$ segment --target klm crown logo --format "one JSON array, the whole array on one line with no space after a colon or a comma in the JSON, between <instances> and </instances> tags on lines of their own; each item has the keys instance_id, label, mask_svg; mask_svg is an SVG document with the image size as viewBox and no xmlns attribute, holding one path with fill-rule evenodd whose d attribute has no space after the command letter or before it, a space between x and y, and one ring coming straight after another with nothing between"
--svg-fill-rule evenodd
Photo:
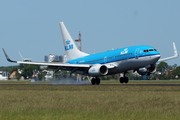
<instances>
[{"instance_id":1,"label":"klm crown logo","mask_svg":"<svg viewBox=\"0 0 180 120\"><path fill-rule=\"evenodd\" d=\"M93 68L92 72L95 72L95 68Z\"/></svg>"},{"instance_id":2,"label":"klm crown logo","mask_svg":"<svg viewBox=\"0 0 180 120\"><path fill-rule=\"evenodd\" d=\"M64 51L69 50L73 49L73 44L70 44L71 41L67 39L65 49L66 50Z\"/></svg>"},{"instance_id":3,"label":"klm crown logo","mask_svg":"<svg viewBox=\"0 0 180 120\"><path fill-rule=\"evenodd\" d=\"M128 48L124 49L121 53L121 54L125 54L128 53Z\"/></svg>"},{"instance_id":4,"label":"klm crown logo","mask_svg":"<svg viewBox=\"0 0 180 120\"><path fill-rule=\"evenodd\" d=\"M70 44L70 40L67 39L66 44Z\"/></svg>"}]
</instances>

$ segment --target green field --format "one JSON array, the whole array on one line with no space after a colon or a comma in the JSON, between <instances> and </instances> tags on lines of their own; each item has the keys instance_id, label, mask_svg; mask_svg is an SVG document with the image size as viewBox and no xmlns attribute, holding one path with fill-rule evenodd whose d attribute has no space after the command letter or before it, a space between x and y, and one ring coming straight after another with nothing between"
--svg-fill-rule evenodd
<instances>
[{"instance_id":1,"label":"green field","mask_svg":"<svg viewBox=\"0 0 180 120\"><path fill-rule=\"evenodd\" d=\"M100 85L36 85L0 85L0 119L26 119L30 120L39 119L43 120L58 119L66 120L67 119L76 120L83 119L87 120L96 119L101 119L106 120L113 119L129 119L133 120L142 119L146 120L148 119L155 120L153 119L169 120L180 119L180 86L126 86L119 84L110 84L107 82Z\"/></svg>"}]
</instances>

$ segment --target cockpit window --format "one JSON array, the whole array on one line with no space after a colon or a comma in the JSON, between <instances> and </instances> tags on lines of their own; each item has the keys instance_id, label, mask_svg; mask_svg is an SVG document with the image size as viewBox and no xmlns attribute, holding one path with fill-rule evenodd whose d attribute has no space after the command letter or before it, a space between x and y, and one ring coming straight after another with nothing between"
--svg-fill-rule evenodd
<instances>
[{"instance_id":1,"label":"cockpit window","mask_svg":"<svg viewBox=\"0 0 180 120\"><path fill-rule=\"evenodd\" d=\"M148 51L153 51L153 49L149 49Z\"/></svg>"},{"instance_id":2,"label":"cockpit window","mask_svg":"<svg viewBox=\"0 0 180 120\"><path fill-rule=\"evenodd\" d=\"M155 49L147 49L149 50L144 50L144 52L154 51L158 51Z\"/></svg>"},{"instance_id":3,"label":"cockpit window","mask_svg":"<svg viewBox=\"0 0 180 120\"><path fill-rule=\"evenodd\" d=\"M144 52L148 52L148 50L144 50Z\"/></svg>"}]
</instances>

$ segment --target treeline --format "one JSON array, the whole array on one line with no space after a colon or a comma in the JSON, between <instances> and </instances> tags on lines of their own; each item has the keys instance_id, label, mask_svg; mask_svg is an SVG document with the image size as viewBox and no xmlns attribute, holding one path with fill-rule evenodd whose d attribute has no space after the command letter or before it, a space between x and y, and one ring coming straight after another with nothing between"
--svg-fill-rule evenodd
<instances>
[{"instance_id":1,"label":"treeline","mask_svg":"<svg viewBox=\"0 0 180 120\"><path fill-rule=\"evenodd\" d=\"M157 71L155 75L154 76L161 80L166 79L166 80L173 79L179 79L180 75L180 66L177 66L177 64L171 65L169 65L165 62L160 62L157 66Z\"/></svg>"},{"instance_id":2,"label":"treeline","mask_svg":"<svg viewBox=\"0 0 180 120\"><path fill-rule=\"evenodd\" d=\"M18 67L16 66L10 66L6 67L2 66L1 68L0 66L0 71L5 71L10 73L12 68L14 67Z\"/></svg>"}]
</instances>

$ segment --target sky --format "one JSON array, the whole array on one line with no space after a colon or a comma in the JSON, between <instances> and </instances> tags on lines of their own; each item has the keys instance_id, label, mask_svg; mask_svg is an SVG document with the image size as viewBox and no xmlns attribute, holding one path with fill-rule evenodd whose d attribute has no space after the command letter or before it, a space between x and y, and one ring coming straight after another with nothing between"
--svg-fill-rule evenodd
<instances>
[{"instance_id":1,"label":"sky","mask_svg":"<svg viewBox=\"0 0 180 120\"><path fill-rule=\"evenodd\" d=\"M180 6L180 0L88 0L52 0L54 1L46 0L0 0L0 47L5 49L10 58L13 60L23 61L18 53L20 52L24 58L30 58L34 61L44 61L44 56L50 54L61 55L65 54L62 38L59 25L59 22L63 22L74 40L78 38L79 31L81 32L82 38L82 51L90 54L97 53L113 49L139 45L148 45L154 47L161 54L161 58L169 57L173 55L173 42L175 42L179 55L180 53ZM19 64L7 62L3 52L1 49L0 56L0 66L13 66ZM180 67L180 58L165 61L170 65L176 64Z\"/></svg>"}]
</instances>

